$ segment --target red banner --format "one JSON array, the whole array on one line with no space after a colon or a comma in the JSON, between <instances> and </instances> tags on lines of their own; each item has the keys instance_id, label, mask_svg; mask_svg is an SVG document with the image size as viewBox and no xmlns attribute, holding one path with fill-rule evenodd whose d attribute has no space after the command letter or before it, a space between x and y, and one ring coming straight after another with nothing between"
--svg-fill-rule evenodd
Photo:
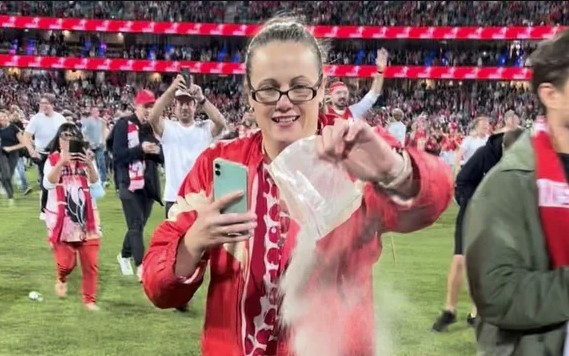
<instances>
[{"instance_id":1,"label":"red banner","mask_svg":"<svg viewBox=\"0 0 569 356\"><path fill-rule=\"evenodd\" d=\"M239 75L244 74L244 65L240 63L179 61L113 59L95 58L60 57L0 55L0 67L34 68L51 70L57 69L105 71L165 72L178 73L182 67L187 67L192 73L224 75ZM448 67L392 66L385 69L385 78L433 79L456 80L491 80L526 81L531 78L531 69L527 68L501 67ZM369 65L364 66L344 65L327 65L324 70L329 77L371 77L376 71L376 67Z\"/></svg>"},{"instance_id":2,"label":"red banner","mask_svg":"<svg viewBox=\"0 0 569 356\"><path fill-rule=\"evenodd\" d=\"M114 20L36 17L8 16L0 16L1 28L57 30L100 32L114 32L218 36L251 36L255 34L260 25L244 24L184 23ZM512 27L390 27L368 26L311 26L311 30L317 38L366 39L409 39L466 40L539 40L551 37L565 28L560 26Z\"/></svg>"}]
</instances>

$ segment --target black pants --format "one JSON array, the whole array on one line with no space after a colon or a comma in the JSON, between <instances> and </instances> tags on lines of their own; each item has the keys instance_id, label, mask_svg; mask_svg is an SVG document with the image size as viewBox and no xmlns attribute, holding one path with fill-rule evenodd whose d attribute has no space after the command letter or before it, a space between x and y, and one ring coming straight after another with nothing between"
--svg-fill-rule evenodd
<instances>
[{"instance_id":1,"label":"black pants","mask_svg":"<svg viewBox=\"0 0 569 356\"><path fill-rule=\"evenodd\" d=\"M460 203L459 210L456 219L454 241L455 239L455 248L454 255L463 255L464 251L463 222L464 216L468 205L468 201L461 201Z\"/></svg>"},{"instance_id":2,"label":"black pants","mask_svg":"<svg viewBox=\"0 0 569 356\"><path fill-rule=\"evenodd\" d=\"M14 191L12 183L12 178L14 174L18 161L19 157L19 153L16 151L8 152L0 151L0 177L2 185L7 193L8 199L13 199L14 195Z\"/></svg>"},{"instance_id":3,"label":"black pants","mask_svg":"<svg viewBox=\"0 0 569 356\"><path fill-rule=\"evenodd\" d=\"M150 199L143 190L133 192L129 191L127 187L120 186L119 191L119 195L122 205L123 211L127 225L127 231L124 238L121 254L123 258L128 258L133 257L134 262L137 267L141 265L144 257L144 228L151 213L152 207L154 200Z\"/></svg>"},{"instance_id":4,"label":"black pants","mask_svg":"<svg viewBox=\"0 0 569 356\"><path fill-rule=\"evenodd\" d=\"M175 203L176 202L165 202L165 218L168 219L168 215L171 208Z\"/></svg>"},{"instance_id":5,"label":"black pants","mask_svg":"<svg viewBox=\"0 0 569 356\"><path fill-rule=\"evenodd\" d=\"M44 171L44 167L48 157L48 155L42 154L40 154L40 156L39 160L35 161L37 163L38 167L38 175L40 182L41 193L40 198L40 212L44 212L47 202L48 197L48 193L47 189L45 189L43 185Z\"/></svg>"}]
</instances>

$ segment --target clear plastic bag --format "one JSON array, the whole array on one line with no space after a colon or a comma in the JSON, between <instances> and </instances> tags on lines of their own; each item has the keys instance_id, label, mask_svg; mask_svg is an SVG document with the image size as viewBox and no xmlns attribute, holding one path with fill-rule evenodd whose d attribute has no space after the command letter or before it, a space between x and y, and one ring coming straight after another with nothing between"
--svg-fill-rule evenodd
<instances>
[{"instance_id":1,"label":"clear plastic bag","mask_svg":"<svg viewBox=\"0 0 569 356\"><path fill-rule=\"evenodd\" d=\"M341 166L319 159L316 152L316 135L295 142L290 145L278 155L270 165L269 170L279 189L281 196L286 203L291 217L303 228L303 232L312 236L319 240L348 219L361 206L362 192L351 179L347 173Z\"/></svg>"},{"instance_id":2,"label":"clear plastic bag","mask_svg":"<svg viewBox=\"0 0 569 356\"><path fill-rule=\"evenodd\" d=\"M325 251L317 252L317 242L349 219L362 203L362 189L354 183L345 170L341 166L318 159L316 151L316 136L294 142L277 156L268 168L279 189L281 197L287 205L290 215L300 227L292 257L285 273L279 283L279 292L283 295L280 320L284 327L290 331L289 345L294 354L300 356L325 355L330 356L341 356L346 339L344 316L350 315L350 310L331 315L324 301L338 294L337 278L312 278L315 271L337 273L334 265L337 261L334 255L326 255ZM349 288L350 294L359 293L358 287Z\"/></svg>"}]
</instances>

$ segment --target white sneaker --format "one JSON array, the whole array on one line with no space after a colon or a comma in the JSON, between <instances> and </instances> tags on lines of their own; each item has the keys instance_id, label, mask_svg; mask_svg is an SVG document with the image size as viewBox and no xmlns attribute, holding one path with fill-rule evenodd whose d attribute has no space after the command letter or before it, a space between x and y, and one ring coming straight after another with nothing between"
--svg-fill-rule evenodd
<instances>
[{"instance_id":1,"label":"white sneaker","mask_svg":"<svg viewBox=\"0 0 569 356\"><path fill-rule=\"evenodd\" d=\"M143 266L141 265L137 267L137 272L136 272L139 282L142 283Z\"/></svg>"},{"instance_id":2,"label":"white sneaker","mask_svg":"<svg viewBox=\"0 0 569 356\"><path fill-rule=\"evenodd\" d=\"M130 258L123 258L120 252L117 256L117 260L119 264L121 271L122 274L126 276L134 275L134 272L132 266L130 262Z\"/></svg>"},{"instance_id":3,"label":"white sneaker","mask_svg":"<svg viewBox=\"0 0 569 356\"><path fill-rule=\"evenodd\" d=\"M44 221L45 221L45 213L41 212L39 216L39 220Z\"/></svg>"}]
</instances>

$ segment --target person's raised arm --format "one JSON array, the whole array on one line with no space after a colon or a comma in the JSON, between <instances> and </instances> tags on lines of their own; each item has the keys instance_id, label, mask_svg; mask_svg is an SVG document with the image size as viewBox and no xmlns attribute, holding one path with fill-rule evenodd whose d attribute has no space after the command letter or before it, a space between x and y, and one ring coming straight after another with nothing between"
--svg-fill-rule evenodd
<instances>
[{"instance_id":1,"label":"person's raised arm","mask_svg":"<svg viewBox=\"0 0 569 356\"><path fill-rule=\"evenodd\" d=\"M171 104L174 99L176 90L184 90L186 89L184 77L182 75L178 74L166 91L160 96L154 105L148 117L148 121L152 128L155 133L160 137L162 137L164 130L164 122L162 117L163 113L167 106Z\"/></svg>"},{"instance_id":2,"label":"person's raised arm","mask_svg":"<svg viewBox=\"0 0 569 356\"><path fill-rule=\"evenodd\" d=\"M224 117L217 107L210 102L205 96L201 87L197 86L199 85L192 84L189 90L192 95L196 98L198 104L202 106L203 110L208 117L213 123L211 130L212 137L216 137L221 134L226 127L226 123Z\"/></svg>"},{"instance_id":3,"label":"person's raised arm","mask_svg":"<svg viewBox=\"0 0 569 356\"><path fill-rule=\"evenodd\" d=\"M384 80L384 71L386 67L388 54L385 49L380 49L377 51L376 66L376 72L373 76L373 81L369 92L357 103L350 106L350 111L355 119L359 119L363 117L367 111L369 111L373 106L382 92Z\"/></svg>"}]
</instances>

